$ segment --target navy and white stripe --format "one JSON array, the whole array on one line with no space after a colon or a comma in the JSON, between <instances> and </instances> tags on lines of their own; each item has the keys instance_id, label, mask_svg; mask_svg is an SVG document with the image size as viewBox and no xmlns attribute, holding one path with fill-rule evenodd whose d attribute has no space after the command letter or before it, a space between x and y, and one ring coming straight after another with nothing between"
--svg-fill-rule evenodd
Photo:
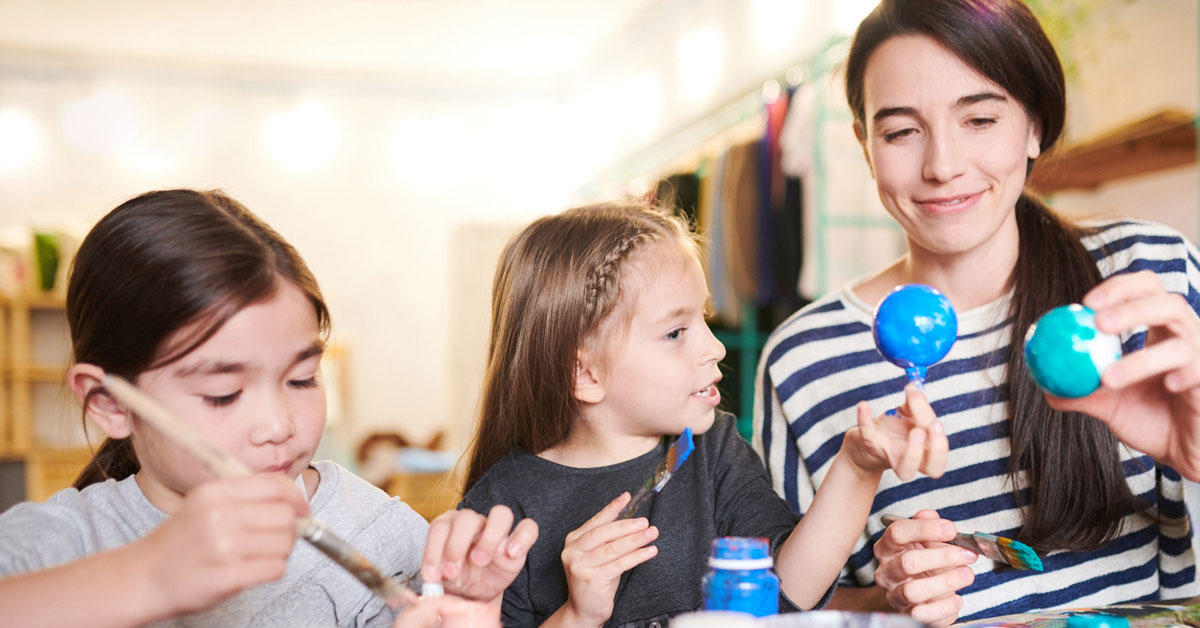
<instances>
[{"instance_id":1,"label":"navy and white stripe","mask_svg":"<svg viewBox=\"0 0 1200 628\"><path fill-rule=\"evenodd\" d=\"M766 462L775 488L798 513L808 509L846 430L856 424L855 403L866 399L876 414L901 403L906 378L901 369L883 360L875 349L871 333L872 308L847 289L818 300L789 318L770 336L758 369L758 397L754 419L754 447ZM870 548L883 529L878 516L886 512L908 515L931 507L963 529L1013 536L1021 522L1007 474L1010 449L1004 383L1012 326L1008 314L1011 295L959 315L959 338L947 357L929 369L924 392L945 426L951 449L945 475L937 480L924 477L902 484L892 471L885 473L877 492L871 516L843 575L848 583L871 585L876 564ZM1100 605L1124 601L1195 596L1195 538L1188 523L1185 489L1178 473L1125 446L1122 453L1127 480L1134 494L1155 504L1165 523L1158 526L1146 515L1127 516L1119 538L1099 551L1084 553L1055 552L1043 558L1046 572L994 571L992 561L982 557L974 564L975 584L960 591L964 599L961 621L1038 608ZM1122 221L1095 225L1099 232L1084 239L1104 277L1147 269L1158 274L1167 290L1181 294L1200 316L1200 265L1196 248L1174 230L1150 222ZM1126 352L1143 346L1145 331L1123 337Z\"/></svg>"}]
</instances>

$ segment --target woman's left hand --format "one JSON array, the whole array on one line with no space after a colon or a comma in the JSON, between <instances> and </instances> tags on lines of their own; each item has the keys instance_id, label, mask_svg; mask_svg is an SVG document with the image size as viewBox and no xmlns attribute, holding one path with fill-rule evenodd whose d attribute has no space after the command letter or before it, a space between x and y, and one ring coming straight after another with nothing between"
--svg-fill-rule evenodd
<instances>
[{"instance_id":1,"label":"woman's left hand","mask_svg":"<svg viewBox=\"0 0 1200 628\"><path fill-rule=\"evenodd\" d=\"M1050 405L1058 410L1082 412L1103 421L1122 442L1167 464L1189 479L1200 480L1200 319L1181 295L1167 292L1155 273L1144 271L1109 278L1092 289L1083 299L1083 304L1096 311L1096 325L1100 331L1116 335L1144 325L1147 329L1145 348L1126 355L1105 370L1101 378L1102 386L1090 395L1075 400L1046 395Z\"/></svg>"},{"instance_id":2,"label":"woman's left hand","mask_svg":"<svg viewBox=\"0 0 1200 628\"><path fill-rule=\"evenodd\" d=\"M528 552L538 537L538 527L532 519L526 518L513 528L514 515L508 507L496 504L485 517L469 509L451 510L440 515L431 522L422 565L422 577L425 582L441 582L446 592L475 600L496 601L524 566Z\"/></svg>"},{"instance_id":3,"label":"woman's left hand","mask_svg":"<svg viewBox=\"0 0 1200 628\"><path fill-rule=\"evenodd\" d=\"M869 405L865 401L858 404L858 427L847 430L842 448L850 462L863 471L876 472L892 468L903 482L915 477L918 471L935 478L944 474L948 445L948 441L943 428L920 388L910 382L905 388L905 401L894 413L886 413L876 418L872 417Z\"/></svg>"}]
</instances>

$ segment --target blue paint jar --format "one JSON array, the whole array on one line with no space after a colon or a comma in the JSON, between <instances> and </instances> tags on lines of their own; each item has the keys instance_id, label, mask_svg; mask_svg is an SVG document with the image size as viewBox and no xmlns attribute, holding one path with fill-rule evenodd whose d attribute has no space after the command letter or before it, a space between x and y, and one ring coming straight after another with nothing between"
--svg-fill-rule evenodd
<instances>
[{"instance_id":1,"label":"blue paint jar","mask_svg":"<svg viewBox=\"0 0 1200 628\"><path fill-rule=\"evenodd\" d=\"M777 614L780 582L773 569L773 564L768 541L764 538L736 537L721 537L714 540L708 571L703 580L704 610L723 610L744 612L759 617Z\"/></svg>"}]
</instances>

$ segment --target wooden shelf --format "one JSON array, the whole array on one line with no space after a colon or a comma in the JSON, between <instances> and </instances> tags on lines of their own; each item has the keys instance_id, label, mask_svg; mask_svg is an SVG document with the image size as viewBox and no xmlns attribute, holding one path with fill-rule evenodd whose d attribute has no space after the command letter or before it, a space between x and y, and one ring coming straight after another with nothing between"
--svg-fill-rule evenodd
<instances>
[{"instance_id":1,"label":"wooden shelf","mask_svg":"<svg viewBox=\"0 0 1200 628\"><path fill-rule=\"evenodd\" d=\"M1164 110L1142 119L1116 128L1096 138L1052 152L1035 168L1029 182L1031 188L1043 194L1075 189L1092 189L1118 179L1184 166L1197 162L1197 120L1195 116L1178 110Z\"/></svg>"}]
</instances>

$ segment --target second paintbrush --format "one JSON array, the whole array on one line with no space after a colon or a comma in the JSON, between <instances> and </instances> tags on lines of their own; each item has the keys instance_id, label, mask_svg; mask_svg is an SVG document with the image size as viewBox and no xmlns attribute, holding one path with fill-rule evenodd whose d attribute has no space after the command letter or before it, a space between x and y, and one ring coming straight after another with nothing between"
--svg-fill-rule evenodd
<instances>
[{"instance_id":1,"label":"second paintbrush","mask_svg":"<svg viewBox=\"0 0 1200 628\"><path fill-rule=\"evenodd\" d=\"M1043 566L1039 557L1033 549L1025 544L1010 538L978 532L971 534L959 533L950 543L985 556L994 561L1012 566L1019 569L1042 571ZM880 518L885 525L889 525L904 518L895 515L885 514Z\"/></svg>"}]
</instances>

